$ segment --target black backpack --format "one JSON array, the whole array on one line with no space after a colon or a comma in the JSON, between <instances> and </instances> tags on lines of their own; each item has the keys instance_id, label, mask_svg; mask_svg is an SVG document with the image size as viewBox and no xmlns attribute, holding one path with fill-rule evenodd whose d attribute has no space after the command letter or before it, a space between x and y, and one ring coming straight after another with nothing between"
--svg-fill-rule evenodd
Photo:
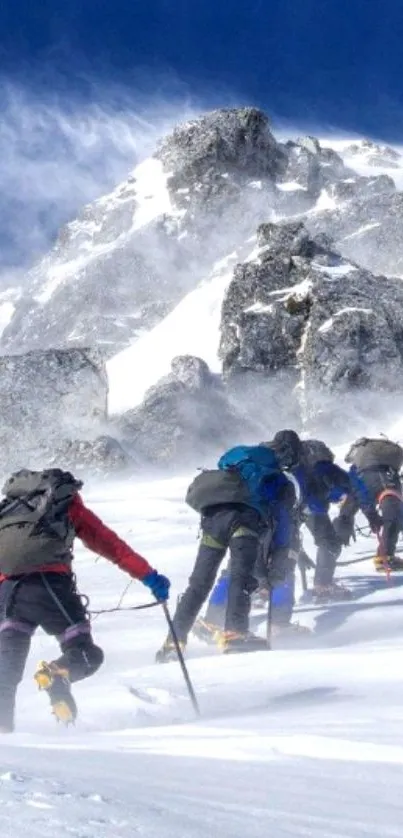
<instances>
[{"instance_id":1,"label":"black backpack","mask_svg":"<svg viewBox=\"0 0 403 838\"><path fill-rule=\"evenodd\" d=\"M70 564L72 557L72 548L75 532L68 516L68 509L72 499L82 487L82 482L75 479L71 473L57 469L35 472L24 469L11 475L3 487L4 500L0 503L0 573L7 575L18 575L31 572L40 567L57 562L63 562Z\"/></svg>"},{"instance_id":2,"label":"black backpack","mask_svg":"<svg viewBox=\"0 0 403 838\"><path fill-rule=\"evenodd\" d=\"M186 502L191 508L200 513L207 507L223 504L239 503L248 505L250 502L250 493L247 484L236 470L225 470L218 469L214 470L206 470L202 471L194 478L187 491L186 498Z\"/></svg>"},{"instance_id":3,"label":"black backpack","mask_svg":"<svg viewBox=\"0 0 403 838\"><path fill-rule=\"evenodd\" d=\"M302 440L302 458L304 463L308 468L312 468L320 462L334 462L335 456L331 450L323 441L315 439Z\"/></svg>"}]
</instances>

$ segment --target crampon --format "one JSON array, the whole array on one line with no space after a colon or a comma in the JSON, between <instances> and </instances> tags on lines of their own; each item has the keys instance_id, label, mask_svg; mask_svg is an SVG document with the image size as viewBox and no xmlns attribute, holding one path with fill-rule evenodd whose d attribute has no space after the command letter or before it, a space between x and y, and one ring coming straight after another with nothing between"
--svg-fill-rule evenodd
<instances>
[{"instance_id":1,"label":"crampon","mask_svg":"<svg viewBox=\"0 0 403 838\"><path fill-rule=\"evenodd\" d=\"M49 696L52 712L58 722L60 722L67 726L75 723L77 715L77 707L71 691L68 671L60 667L55 663L47 663L43 661L39 665L34 677L39 689L46 692Z\"/></svg>"}]
</instances>

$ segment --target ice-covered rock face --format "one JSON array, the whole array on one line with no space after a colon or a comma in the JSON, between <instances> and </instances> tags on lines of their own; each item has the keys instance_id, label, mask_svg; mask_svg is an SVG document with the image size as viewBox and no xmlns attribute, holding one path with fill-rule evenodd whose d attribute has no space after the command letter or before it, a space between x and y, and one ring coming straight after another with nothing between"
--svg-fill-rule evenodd
<instances>
[{"instance_id":1,"label":"ice-covered rock face","mask_svg":"<svg viewBox=\"0 0 403 838\"><path fill-rule=\"evenodd\" d=\"M41 451L55 447L74 435L88 437L105 422L107 406L107 380L104 366L98 350L93 349L73 349L69 350L52 350L15 355L0 356L0 401L1 405L0 434L3 462L13 465L24 464L22 460L30 452L35 456L41 457Z\"/></svg>"},{"instance_id":2,"label":"ice-covered rock face","mask_svg":"<svg viewBox=\"0 0 403 838\"><path fill-rule=\"evenodd\" d=\"M403 371L403 288L401 281L373 275L341 257L325 237L311 238L303 225L294 222L280 225L265 224L259 231L260 249L255 260L239 265L225 295L222 314L221 354L224 372L229 380L252 372L270 377L282 371L288 373L289 379L311 403L322 388L332 392L358 388L400 390Z\"/></svg>"}]
</instances>

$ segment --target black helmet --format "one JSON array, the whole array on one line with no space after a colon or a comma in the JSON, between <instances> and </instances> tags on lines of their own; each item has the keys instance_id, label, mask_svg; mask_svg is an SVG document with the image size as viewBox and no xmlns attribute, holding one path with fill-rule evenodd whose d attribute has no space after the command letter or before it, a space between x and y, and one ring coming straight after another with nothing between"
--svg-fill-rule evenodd
<instances>
[{"instance_id":1,"label":"black helmet","mask_svg":"<svg viewBox=\"0 0 403 838\"><path fill-rule=\"evenodd\" d=\"M302 448L301 441L298 435L294 430L286 429L276 433L273 439L269 444L272 449L275 453L282 468L287 469L295 467L298 463L302 454Z\"/></svg>"}]
</instances>

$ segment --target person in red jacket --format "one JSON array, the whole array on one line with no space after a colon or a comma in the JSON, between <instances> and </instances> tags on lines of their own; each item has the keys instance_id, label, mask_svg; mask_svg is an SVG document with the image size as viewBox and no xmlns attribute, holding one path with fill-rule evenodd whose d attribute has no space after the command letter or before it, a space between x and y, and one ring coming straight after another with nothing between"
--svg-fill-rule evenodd
<instances>
[{"instance_id":1,"label":"person in red jacket","mask_svg":"<svg viewBox=\"0 0 403 838\"><path fill-rule=\"evenodd\" d=\"M16 692L24 671L32 635L39 626L48 634L56 637L61 647L61 656L49 663L42 662L34 676L38 686L48 693L53 713L58 720L68 723L75 721L77 708L70 689L70 684L93 675L103 662L103 652L93 641L89 616L85 603L77 590L71 564L73 559L72 546L76 535L87 548L111 561L134 578L142 581L159 601L168 599L170 582L102 522L84 503L78 491L83 485L67 472L51 469L45 472L21 471L12 476L3 489L6 494L0 509L0 733L13 732Z\"/></svg>"}]
</instances>

